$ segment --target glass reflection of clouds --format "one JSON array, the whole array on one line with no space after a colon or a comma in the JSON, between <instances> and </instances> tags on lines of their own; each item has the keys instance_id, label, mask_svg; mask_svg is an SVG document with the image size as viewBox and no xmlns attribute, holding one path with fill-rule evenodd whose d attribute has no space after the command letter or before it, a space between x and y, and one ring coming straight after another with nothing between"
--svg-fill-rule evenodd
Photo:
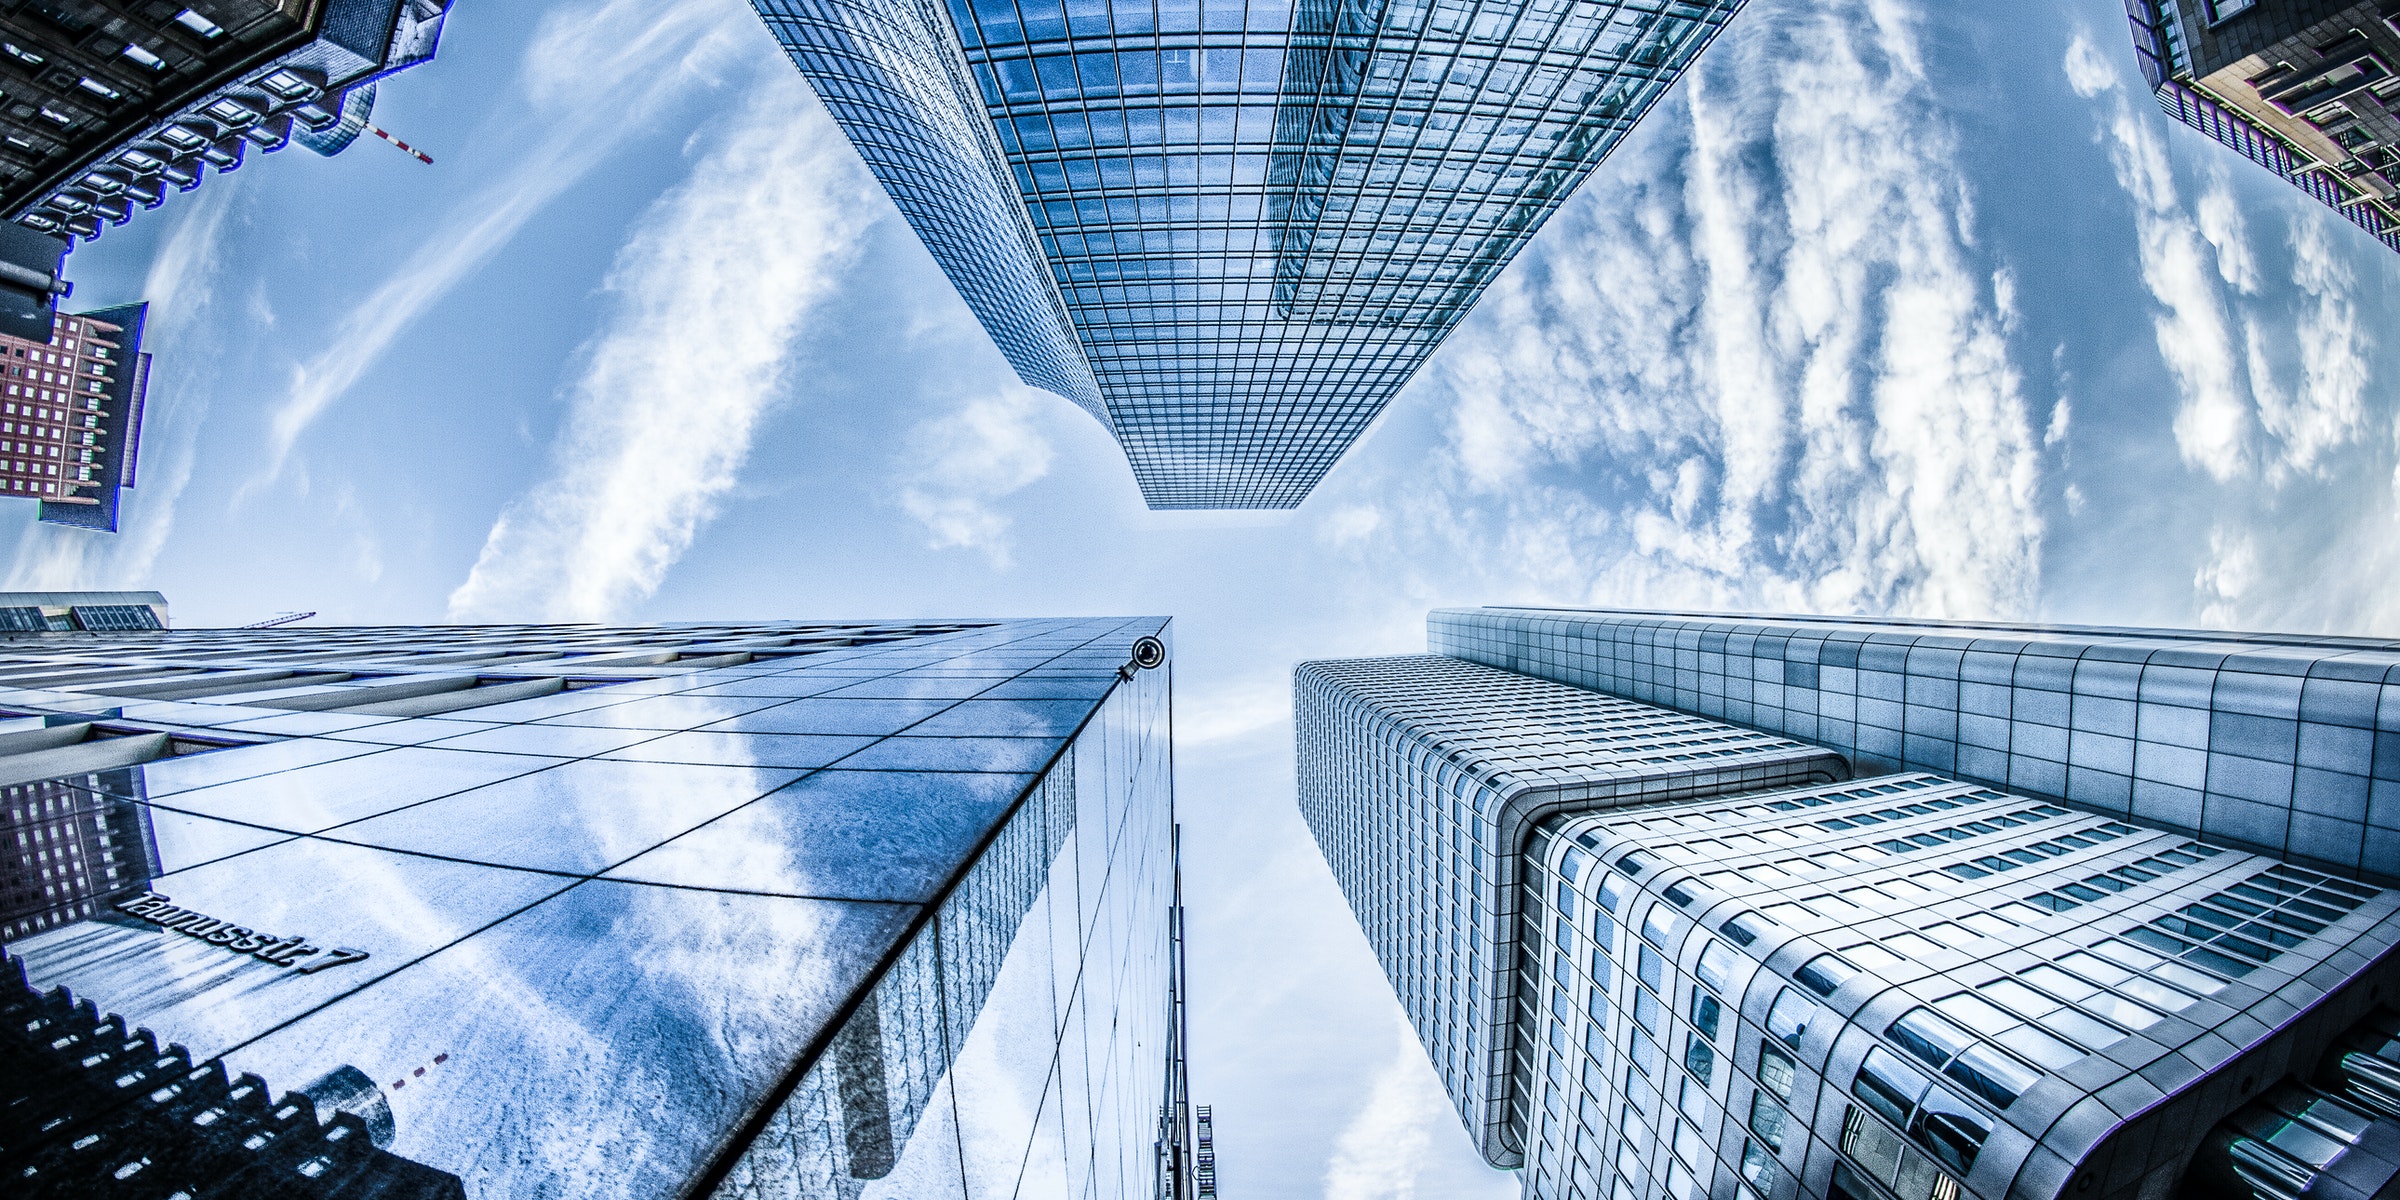
<instances>
[{"instance_id":1,"label":"glass reflection of clouds","mask_svg":"<svg viewBox=\"0 0 2400 1200\"><path fill-rule=\"evenodd\" d=\"M301 1121L313 1171L398 1171L444 1195L658 1195L694 1188L906 1195L912 1178L1075 1178L1103 1164L1102 1194L1147 1191L1167 1081L1172 845L1165 672L1126 669L1132 642L1165 623L1093 619L933 627L771 658L738 649L798 642L772 625L713 631L685 669L618 630L610 684L422 716L332 719L299 737L149 764L148 777L72 792L144 830L138 869L121 870L113 896L169 896L143 912L205 914L206 927L363 952L303 973L104 905L7 938L28 992L86 1000L200 1064L189 1098L108 1103L73 1119L130 1146L150 1105L214 1104L256 1122ZM234 696L174 704L179 722L289 723ZM362 661L393 653L358 631L275 631L291 653L319 632ZM305 1086L313 1100L248 1112L237 1092ZM353 1125L381 1154L351 1162L333 1149ZM571 632L509 626L504 640L551 644ZM210 634L230 673L258 662Z\"/></svg>"}]
</instances>

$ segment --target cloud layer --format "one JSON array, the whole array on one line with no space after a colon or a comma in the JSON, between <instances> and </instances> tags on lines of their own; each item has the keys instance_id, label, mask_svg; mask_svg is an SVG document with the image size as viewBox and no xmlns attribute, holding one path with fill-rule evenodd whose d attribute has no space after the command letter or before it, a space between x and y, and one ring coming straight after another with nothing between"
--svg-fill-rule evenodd
<instances>
[{"instance_id":1,"label":"cloud layer","mask_svg":"<svg viewBox=\"0 0 2400 1200\"><path fill-rule=\"evenodd\" d=\"M2366 430L2369 341L2359 322L2354 273L2332 244L2339 219L2293 193L2278 206L2292 255L2288 282L2297 293L2273 288L2229 179L2225 156L2211 153L2197 197L2187 204L2177 178L2168 122L2108 62L2085 33L2075 35L2062 66L2072 91L2094 103L2099 137L2132 208L2142 279L2156 306L2153 319L2156 346L2182 397L2172 429L2183 460L2220 484L2257 476L2271 483L2323 472L2328 454L2357 441Z\"/></svg>"},{"instance_id":2,"label":"cloud layer","mask_svg":"<svg viewBox=\"0 0 2400 1200\"><path fill-rule=\"evenodd\" d=\"M1436 380L1454 404L1451 440L1465 501L1484 512L1450 535L1496 539L1511 552L1517 584L1559 599L1971 616L2028 611L2038 588L2040 445L2013 356L2013 281L1980 252L1956 134L1943 119L1921 55L1921 18L1897 4L1856 0L1802 10L1753 7L1574 203L1492 293L1438 361Z\"/></svg>"},{"instance_id":3,"label":"cloud layer","mask_svg":"<svg viewBox=\"0 0 2400 1200\"><path fill-rule=\"evenodd\" d=\"M1049 473L1054 450L1035 424L1048 394L1018 387L969 400L946 416L920 423L911 433L896 499L904 511L926 527L930 549L969 548L982 552L997 569L1011 565L1010 519L992 505Z\"/></svg>"},{"instance_id":4,"label":"cloud layer","mask_svg":"<svg viewBox=\"0 0 2400 1200\"><path fill-rule=\"evenodd\" d=\"M277 478L301 436L384 356L410 325L505 246L533 217L643 131L648 120L670 101L726 69L759 34L753 12L728 0L604 0L547 16L520 70L519 85L535 127L511 144L508 168L432 222L418 252L342 317L326 348L295 369L290 390L271 418L265 463L252 488Z\"/></svg>"},{"instance_id":5,"label":"cloud layer","mask_svg":"<svg viewBox=\"0 0 2400 1200\"><path fill-rule=\"evenodd\" d=\"M470 574L449 599L452 619L587 620L621 617L655 589L735 483L761 414L782 394L805 321L832 291L862 232L878 211L868 179L833 125L796 77L784 72L764 77L686 182L655 203L617 258L607 283L614 310L587 349L549 475L497 519Z\"/></svg>"}]
</instances>

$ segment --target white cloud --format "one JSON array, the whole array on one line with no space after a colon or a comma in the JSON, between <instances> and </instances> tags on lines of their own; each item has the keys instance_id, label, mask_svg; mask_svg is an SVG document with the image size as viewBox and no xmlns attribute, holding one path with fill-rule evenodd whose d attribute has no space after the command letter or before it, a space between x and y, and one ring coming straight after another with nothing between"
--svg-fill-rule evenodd
<instances>
[{"instance_id":1,"label":"white cloud","mask_svg":"<svg viewBox=\"0 0 2400 1200\"><path fill-rule=\"evenodd\" d=\"M2119 76L2114 66L2083 31L2079 31L2071 41L2062 65L2071 87L2080 97L2090 99L2119 86Z\"/></svg>"},{"instance_id":2,"label":"white cloud","mask_svg":"<svg viewBox=\"0 0 2400 1200\"><path fill-rule=\"evenodd\" d=\"M756 422L783 387L804 322L829 294L878 207L868 179L829 118L788 71L765 74L686 182L654 203L616 259L606 285L615 302L603 329L587 347L549 476L509 507L492 527L477 563L449 600L453 619L598 619L620 615L651 592L713 514L746 460Z\"/></svg>"},{"instance_id":3,"label":"white cloud","mask_svg":"<svg viewBox=\"0 0 2400 1200\"><path fill-rule=\"evenodd\" d=\"M1327 513L1319 523L1318 533L1319 539L1333 546L1347 546L1363 541L1385 527L1385 519L1380 510L1369 504L1352 504L1339 507Z\"/></svg>"},{"instance_id":4,"label":"white cloud","mask_svg":"<svg viewBox=\"0 0 2400 1200\"><path fill-rule=\"evenodd\" d=\"M2260 286L2259 269L2248 240L2242 211L2229 185L2227 172L2222 159L2212 159L2209 165L2207 186L2203 189L2194 207L2198 230L2216 253L2218 273L2226 282L2245 294L2257 292Z\"/></svg>"},{"instance_id":5,"label":"white cloud","mask_svg":"<svg viewBox=\"0 0 2400 1200\"><path fill-rule=\"evenodd\" d=\"M1240 679L1184 686L1179 693L1174 721L1174 737L1178 746L1194 747L1238 740L1271 731L1289 731L1292 715L1292 687L1288 675L1281 671L1245 674Z\"/></svg>"},{"instance_id":6,"label":"white cloud","mask_svg":"<svg viewBox=\"0 0 2400 1200\"><path fill-rule=\"evenodd\" d=\"M20 540L6 587L41 590L149 588L152 569L172 532L179 503L193 473L195 446L208 409L219 331L211 322L227 223L245 184L239 179L219 178L189 205L166 218L175 222L146 275L140 296L150 302L143 347L154 356L137 457L136 488L120 492L119 531L115 536L37 523Z\"/></svg>"},{"instance_id":7,"label":"white cloud","mask_svg":"<svg viewBox=\"0 0 2400 1200\"><path fill-rule=\"evenodd\" d=\"M2246 623L2239 619L2244 601L2260 581L2259 553L2254 541L2244 532L2221 525L2211 530L2207 555L2195 574L2193 583L2201 602L2199 623L2206 628L2229 628Z\"/></svg>"},{"instance_id":8,"label":"white cloud","mask_svg":"<svg viewBox=\"0 0 2400 1200\"><path fill-rule=\"evenodd\" d=\"M752 10L729 0L598 0L574 9L553 11L544 19L520 71L520 84L537 129L523 131L521 146L498 177L431 222L417 253L342 318L328 346L295 370L291 389L272 417L263 471L249 487L259 487L279 476L299 437L382 358L411 324L509 242L530 219L641 132L652 114L696 84L712 81L759 33Z\"/></svg>"},{"instance_id":9,"label":"white cloud","mask_svg":"<svg viewBox=\"0 0 2400 1200\"><path fill-rule=\"evenodd\" d=\"M2219 248L2238 239L2238 219L2226 217L2232 202L2211 203L2217 236L2209 237L2181 202L2158 119L2135 104L2113 69L2104 78L2090 65L2097 56L2086 33L2078 31L2065 57L2064 68L2073 89L2088 99L2104 99L2103 136L2118 183L2133 201L2139 261L2144 283L2160 307L2152 319L2156 345L2184 398L2172 426L2183 459L2221 481L2243 474L2251 464L2252 417L2247 370L2218 281L2249 277L2247 244L2228 262Z\"/></svg>"},{"instance_id":10,"label":"white cloud","mask_svg":"<svg viewBox=\"0 0 2400 1200\"><path fill-rule=\"evenodd\" d=\"M2039 444L2013 360L2014 280L1979 258L1957 134L1942 120L1919 53L1918 16L1865 0L1822 8L1750 11L1491 293L1439 358L1434 378L1455 398L1449 434L1464 504L1480 497L1487 515L1463 533L1504 547L1512 584L1559 601L1850 609L1883 608L1962 616L2029 611L2037 582Z\"/></svg>"},{"instance_id":11,"label":"white cloud","mask_svg":"<svg viewBox=\"0 0 2400 1200\"><path fill-rule=\"evenodd\" d=\"M2132 201L2143 281L2159 307L2153 322L2157 346L2183 398L2172 427L2183 458L2222 484L2261 473L2270 484L2321 472L2327 453L2356 441L2365 432L2368 340L2359 323L2352 270L2330 241L2333 216L2291 196L2281 201L2291 220L2292 282L2304 299L2295 312L2286 293L2270 294L2223 156L2206 159L2206 178L2188 212L2181 199L2161 117L2129 93L2112 72L2100 79L2088 37L2078 33L2065 58L2065 72L2077 93L2101 102L2102 136L2118 181Z\"/></svg>"},{"instance_id":12,"label":"white cloud","mask_svg":"<svg viewBox=\"0 0 2400 1200\"><path fill-rule=\"evenodd\" d=\"M1363 1106L1339 1134L1325 1172L1323 1193L1327 1200L1408 1200L1418 1194L1418 1181L1427 1164L1433 1133L1441 1125L1455 1126L1458 1119L1449 1108L1419 1044L1404 1023L1397 1022L1393 1058L1375 1080Z\"/></svg>"},{"instance_id":13,"label":"white cloud","mask_svg":"<svg viewBox=\"0 0 2400 1200\"><path fill-rule=\"evenodd\" d=\"M1046 395L1020 386L1000 392L971 399L946 416L922 422L910 432L897 495L901 508L927 528L931 549L966 548L980 551L999 569L1011 563L1010 519L992 505L1049 473L1054 449L1036 425Z\"/></svg>"},{"instance_id":14,"label":"white cloud","mask_svg":"<svg viewBox=\"0 0 2400 1200\"><path fill-rule=\"evenodd\" d=\"M2283 463L2296 472L2314 472L2327 452L2358 439L2366 425L2365 394L2369 375L2367 335L2360 325L2351 267L2330 242L2326 222L2313 212L2295 216L2290 227L2295 258L2291 278L2305 298L2293 340L2300 362L2300 380L2288 403L2269 405L2261 394L2260 419L2265 430L2283 443Z\"/></svg>"}]
</instances>

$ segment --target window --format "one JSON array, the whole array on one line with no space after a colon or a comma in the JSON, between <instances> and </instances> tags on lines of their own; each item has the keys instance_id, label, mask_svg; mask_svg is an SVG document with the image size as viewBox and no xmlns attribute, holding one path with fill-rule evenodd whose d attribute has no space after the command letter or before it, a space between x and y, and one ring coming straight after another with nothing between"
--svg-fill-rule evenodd
<instances>
[{"instance_id":1,"label":"window","mask_svg":"<svg viewBox=\"0 0 2400 1200\"><path fill-rule=\"evenodd\" d=\"M1704 1036L1712 1040L1717 1037L1721 1014L1721 1005L1718 999L1703 989L1695 988L1693 992L1692 1021L1695 1028Z\"/></svg>"},{"instance_id":2,"label":"window","mask_svg":"<svg viewBox=\"0 0 2400 1200\"><path fill-rule=\"evenodd\" d=\"M2041 1078L2038 1071L1990 1045L1979 1042L1975 1036L1928 1008L1918 1007L1901 1016L1886 1030L1886 1037L1964 1087L1971 1094L2003 1110Z\"/></svg>"},{"instance_id":3,"label":"window","mask_svg":"<svg viewBox=\"0 0 2400 1200\"><path fill-rule=\"evenodd\" d=\"M1788 1116L1764 1091L1753 1093L1749 1123L1752 1131L1773 1150L1779 1152L1783 1149Z\"/></svg>"},{"instance_id":4,"label":"window","mask_svg":"<svg viewBox=\"0 0 2400 1200\"><path fill-rule=\"evenodd\" d=\"M289 70L278 69L259 80L260 86L285 100L299 99L311 95L317 90L314 85Z\"/></svg>"},{"instance_id":5,"label":"window","mask_svg":"<svg viewBox=\"0 0 2400 1200\"><path fill-rule=\"evenodd\" d=\"M1743 913L1730 918L1721 925L1720 931L1737 944L1746 947L1754 943L1759 935L1749 919L1753 914Z\"/></svg>"},{"instance_id":6,"label":"window","mask_svg":"<svg viewBox=\"0 0 2400 1200\"><path fill-rule=\"evenodd\" d=\"M1830 997L1846 982L1860 973L1858 968L1834 954L1822 954L1804 964L1795 975L1797 981L1822 996Z\"/></svg>"},{"instance_id":7,"label":"window","mask_svg":"<svg viewBox=\"0 0 2400 1200\"><path fill-rule=\"evenodd\" d=\"M1896 1125L1906 1128L1913 1113L1917 1099L1930 1084L1930 1079L1885 1050L1876 1048L1870 1050L1854 1081L1853 1093L1875 1111Z\"/></svg>"},{"instance_id":8,"label":"window","mask_svg":"<svg viewBox=\"0 0 2400 1200\"><path fill-rule=\"evenodd\" d=\"M194 9L186 8L177 13L173 20L203 37L212 38L219 36L224 32L221 26Z\"/></svg>"},{"instance_id":9,"label":"window","mask_svg":"<svg viewBox=\"0 0 2400 1200\"><path fill-rule=\"evenodd\" d=\"M2216 994L2226 986L2225 981L2149 952L2127 942L2111 939L2093 946L2093 952L2123 967L2155 975L2181 988L2203 996Z\"/></svg>"},{"instance_id":10,"label":"window","mask_svg":"<svg viewBox=\"0 0 2400 1200\"><path fill-rule=\"evenodd\" d=\"M1732 976L1738 961L1734 953L1720 943L1710 940L1704 945L1697 964L1697 976L1705 983L1720 992L1731 992Z\"/></svg>"},{"instance_id":11,"label":"window","mask_svg":"<svg viewBox=\"0 0 2400 1200\"><path fill-rule=\"evenodd\" d=\"M1641 937L1652 945L1664 950L1669 946L1672 933L1672 913L1665 905L1653 904L1645 914L1641 930Z\"/></svg>"},{"instance_id":12,"label":"window","mask_svg":"<svg viewBox=\"0 0 2400 1200\"><path fill-rule=\"evenodd\" d=\"M2037 988L2118 1025L2136 1031L2144 1030L2164 1019L2164 1015L2144 1005L2091 984L2053 966L2039 965L2022 972L2020 977Z\"/></svg>"},{"instance_id":13,"label":"window","mask_svg":"<svg viewBox=\"0 0 2400 1200\"><path fill-rule=\"evenodd\" d=\"M1810 1024L1821 1010L1793 989L1784 987L1770 1009L1767 1022L1769 1034L1797 1049L1805 1036Z\"/></svg>"},{"instance_id":14,"label":"window","mask_svg":"<svg viewBox=\"0 0 2400 1200\"><path fill-rule=\"evenodd\" d=\"M2220 22L2247 11L2254 6L2255 0L2207 0L2208 19L2211 23Z\"/></svg>"},{"instance_id":15,"label":"window","mask_svg":"<svg viewBox=\"0 0 2400 1200\"><path fill-rule=\"evenodd\" d=\"M124 56L151 70L163 70L166 65L165 60L148 50L137 44L128 44L122 52Z\"/></svg>"},{"instance_id":16,"label":"window","mask_svg":"<svg viewBox=\"0 0 2400 1200\"><path fill-rule=\"evenodd\" d=\"M1971 1030L2052 1071L2061 1070L2086 1056L2084 1051L2041 1030L1972 993L1960 992L1936 1001L1934 1008Z\"/></svg>"},{"instance_id":17,"label":"window","mask_svg":"<svg viewBox=\"0 0 2400 1200\"><path fill-rule=\"evenodd\" d=\"M1659 954L1647 945L1639 945L1638 950L1638 973L1642 982L1654 990L1663 990L1663 960Z\"/></svg>"},{"instance_id":18,"label":"window","mask_svg":"<svg viewBox=\"0 0 2400 1200\"><path fill-rule=\"evenodd\" d=\"M1686 1068L1703 1087L1712 1084L1715 1053L1710 1044L1695 1033L1688 1036L1685 1063Z\"/></svg>"},{"instance_id":19,"label":"window","mask_svg":"<svg viewBox=\"0 0 2400 1200\"><path fill-rule=\"evenodd\" d=\"M1961 1173L1968 1171L1991 1129L1989 1120L1890 1052L1878 1048L1870 1050L1853 1084L1853 1094L1927 1148L1940 1162Z\"/></svg>"},{"instance_id":20,"label":"window","mask_svg":"<svg viewBox=\"0 0 2400 1200\"><path fill-rule=\"evenodd\" d=\"M1629 1026L1628 1031L1628 1049L1632 1061L1646 1075L1655 1076L1660 1068L1655 1045L1639 1026Z\"/></svg>"},{"instance_id":21,"label":"window","mask_svg":"<svg viewBox=\"0 0 2400 1200\"><path fill-rule=\"evenodd\" d=\"M1770 1044L1761 1044L1757 1076L1761 1084L1779 1098L1787 1101L1791 1098L1796 1078L1797 1062Z\"/></svg>"},{"instance_id":22,"label":"window","mask_svg":"<svg viewBox=\"0 0 2400 1200\"><path fill-rule=\"evenodd\" d=\"M1771 1152L1749 1139L1744 1139L1741 1169L1744 1178L1761 1192L1771 1195L1779 1179L1778 1166Z\"/></svg>"}]
</instances>

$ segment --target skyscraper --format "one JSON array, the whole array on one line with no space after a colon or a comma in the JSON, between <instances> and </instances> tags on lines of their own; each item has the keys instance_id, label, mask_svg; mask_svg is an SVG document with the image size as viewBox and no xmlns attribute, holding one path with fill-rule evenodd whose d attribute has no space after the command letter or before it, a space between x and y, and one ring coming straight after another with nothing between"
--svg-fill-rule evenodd
<instances>
[{"instance_id":1,"label":"skyscraper","mask_svg":"<svg viewBox=\"0 0 2400 1200\"><path fill-rule=\"evenodd\" d=\"M45 339L0 336L0 496L38 500L41 520L112 532L117 528L119 490L134 484L140 422L147 395L149 356L139 348L148 306L138 304L55 318Z\"/></svg>"},{"instance_id":2,"label":"skyscraper","mask_svg":"<svg viewBox=\"0 0 2400 1200\"><path fill-rule=\"evenodd\" d=\"M0 671L0 779L20 853L0 856L5 1140L13 1195L89 1196L131 1181L159 1195L712 1196L1189 1195L1190 1131L1181 1102L1164 620L1144 619L154 631L16 640Z\"/></svg>"},{"instance_id":3,"label":"skyscraper","mask_svg":"<svg viewBox=\"0 0 2400 1200\"><path fill-rule=\"evenodd\" d=\"M1113 431L1151 508L1295 508L1549 215L1652 106L1739 6L1739 0L1300 0L951 0L753 0L759 11L1023 381L1071 399Z\"/></svg>"},{"instance_id":4,"label":"skyscraper","mask_svg":"<svg viewBox=\"0 0 2400 1200\"><path fill-rule=\"evenodd\" d=\"M1433 655L1301 664L1295 675L1300 807L1480 1150L1495 1166L1522 1167L1528 1196L1739 1200L2053 1197L2383 1195L2400 1175L2399 900L2390 856L2358 866L2354 844L2306 845L2305 800L2286 788L2290 854L2249 847L2060 795L1913 770L1914 738L1949 726L1954 747L1989 739L1967 720L1997 702L2029 751L2053 718L2072 766L2076 714L2117 665L2152 663L2176 734L2258 739L2269 731L2252 673L2282 676L2298 711L2313 682L2400 671L2400 644L2193 634L1484 608L1433 614ZM2312 739L2309 762L2375 769L2378 709L2351 706L2337 752ZM1986 685L1979 653L2020 665L2023 678Z\"/></svg>"},{"instance_id":5,"label":"skyscraper","mask_svg":"<svg viewBox=\"0 0 2400 1200\"><path fill-rule=\"evenodd\" d=\"M0 217L61 237L95 237L108 224L122 224L138 208L157 208L169 191L197 188L208 170L236 170L248 149L269 153L296 142L326 155L340 151L365 128L377 79L432 58L450 0L194 0L187 4L55 0L0 12Z\"/></svg>"},{"instance_id":6,"label":"skyscraper","mask_svg":"<svg viewBox=\"0 0 2400 1200\"><path fill-rule=\"evenodd\" d=\"M2400 61L2400 8L2373 0L2127 0L2138 62L2165 113L2278 175L2336 211L2394 250L2400 251L2400 90L2391 65Z\"/></svg>"}]
</instances>

